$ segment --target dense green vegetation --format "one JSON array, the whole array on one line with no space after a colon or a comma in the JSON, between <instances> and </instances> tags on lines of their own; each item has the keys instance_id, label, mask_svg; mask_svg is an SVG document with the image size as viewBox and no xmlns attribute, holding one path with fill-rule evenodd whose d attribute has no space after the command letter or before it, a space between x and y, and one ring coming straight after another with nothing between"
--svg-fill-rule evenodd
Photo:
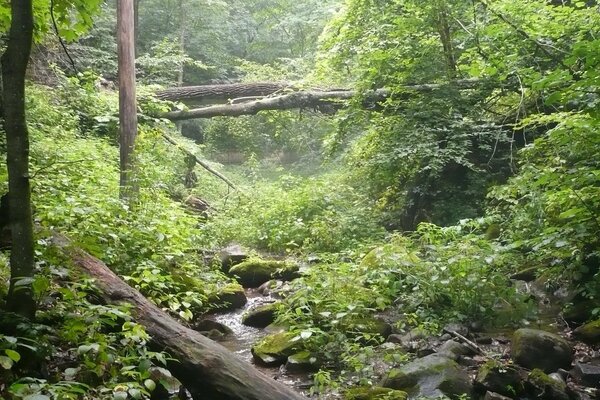
<instances>
[{"instance_id":1,"label":"dense green vegetation","mask_svg":"<svg viewBox=\"0 0 600 400\"><path fill-rule=\"evenodd\" d=\"M595 1L524 1L366 0L326 1L191 0L139 2L137 45L139 137L136 142L134 180L139 192L131 203L119 199L118 94L112 82L116 79L115 11L113 3L56 1L58 29L78 69L74 71L56 40L45 1L35 1L36 47L27 88L27 118L31 140L30 166L35 230L35 276L25 280L33 287L37 311L34 321L0 311L0 399L92 399L161 398L156 387L173 388L167 352L157 351L129 305L107 305L93 280L85 276L52 243L53 234L65 234L78 247L103 261L130 285L188 327L212 312L229 307L222 294L240 289L234 277L222 268L219 250L239 243L256 259L284 259L302 266L300 276L280 289L275 324L284 328L296 351L303 350L319 361L310 395L336 396L352 385L375 385L382 373L377 367L382 361L391 368L405 364L413 355L387 348L379 323L384 319L396 333L420 329L435 335L451 322L494 332L547 322L547 308L557 313L584 305L582 322L595 319L600 309L600 64L600 15ZM266 111L253 115L184 122L181 127L162 117L164 112L187 106L155 99L154 92L168 86L261 81L290 82L300 88L346 87L358 90L356 96L330 114L316 110ZM549 293L563 292L546 307L508 278L526 269L534 272L535 283ZM8 227L4 222L0 270L2 283L10 279L10 244L3 240ZM235 191L193 161L191 153L236 182ZM0 164L1 193L9 191L6 162ZM384 88L390 92L385 101L371 103L372 90ZM1 5L0 29L8 29L10 6ZM189 199L202 199L210 206L199 213ZM3 306L9 285L1 284L0 302ZM417 90L418 85L437 85L431 90ZM7 159L6 143L2 138L1 155ZM173 146L163 135L174 137L180 146Z\"/></svg>"}]
</instances>

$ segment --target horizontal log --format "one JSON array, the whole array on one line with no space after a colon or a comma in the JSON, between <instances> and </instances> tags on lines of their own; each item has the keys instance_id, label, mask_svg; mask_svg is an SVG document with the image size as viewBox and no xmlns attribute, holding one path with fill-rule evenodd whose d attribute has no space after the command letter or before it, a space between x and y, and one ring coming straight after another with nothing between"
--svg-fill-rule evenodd
<instances>
[{"instance_id":1,"label":"horizontal log","mask_svg":"<svg viewBox=\"0 0 600 400\"><path fill-rule=\"evenodd\" d=\"M261 111L268 110L285 110L301 108L317 108L335 105L334 101L348 100L355 96L357 92L349 91L323 92L312 91L310 92L304 91L300 91L280 96L272 97L268 97L258 100L234 104L230 104L216 105L188 110L175 111L167 113L162 117L175 121L202 118L211 118L219 116L227 116L234 117L244 115L254 115ZM381 91L380 96L385 97L385 91Z\"/></svg>"},{"instance_id":2,"label":"horizontal log","mask_svg":"<svg viewBox=\"0 0 600 400\"><path fill-rule=\"evenodd\" d=\"M290 83L282 82L258 82L256 83L241 83L210 85L206 85L179 87L170 88L162 90L156 93L157 98L163 100L183 102L187 104L208 104L227 103L233 99L242 98L266 96L290 90L299 90Z\"/></svg>"},{"instance_id":3,"label":"horizontal log","mask_svg":"<svg viewBox=\"0 0 600 400\"><path fill-rule=\"evenodd\" d=\"M303 108L309 108L319 110L334 110L343 106L345 101L353 98L360 93L353 90L335 89L337 90L306 90L266 97L261 99L237 103L221 104L187 110L175 111L164 114L163 117L174 121L191 119L210 118L221 116L237 117L243 115L254 115L261 111L270 110L285 110ZM386 89L378 89L362 93L363 106L372 107L391 96L395 98L409 98L414 92L425 93L451 87L462 89L468 89L473 88L480 84L479 80L468 79L449 83L439 84L408 85L393 91Z\"/></svg>"},{"instance_id":4,"label":"horizontal log","mask_svg":"<svg viewBox=\"0 0 600 400\"><path fill-rule=\"evenodd\" d=\"M68 257L76 267L95 279L96 286L107 301L113 304L126 303L132 305L132 313L136 321L145 327L151 338L151 345L154 350L167 352L176 361L169 361L168 368L171 372L190 392L195 400L205 399L218 400L301 400L306 399L285 385L266 376L251 365L217 343L180 324L113 273L103 262L71 244L69 239L62 235L55 234L51 242Z\"/></svg>"}]
</instances>

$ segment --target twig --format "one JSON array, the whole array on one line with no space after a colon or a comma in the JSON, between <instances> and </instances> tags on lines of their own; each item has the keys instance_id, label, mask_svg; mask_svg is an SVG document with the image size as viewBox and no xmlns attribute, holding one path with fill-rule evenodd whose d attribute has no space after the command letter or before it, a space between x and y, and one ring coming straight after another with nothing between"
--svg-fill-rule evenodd
<instances>
[{"instance_id":1,"label":"twig","mask_svg":"<svg viewBox=\"0 0 600 400\"><path fill-rule=\"evenodd\" d=\"M31 179L35 178L38 174L46 170L47 170L56 165L62 164L65 165L70 164L74 164L89 161L95 161L98 159L79 159L81 160L63 161L56 161L52 162L49 164L41 167L35 171L34 172L30 177L30 179Z\"/></svg>"},{"instance_id":2,"label":"twig","mask_svg":"<svg viewBox=\"0 0 600 400\"><path fill-rule=\"evenodd\" d=\"M475 343L465 337L457 332L447 329L443 329L444 332L449 334L457 338L461 341L465 343L470 349L477 353L481 355L487 356L487 355L484 350Z\"/></svg>"},{"instance_id":3,"label":"twig","mask_svg":"<svg viewBox=\"0 0 600 400\"><path fill-rule=\"evenodd\" d=\"M70 62L73 69L75 73L79 73L75 63L70 54L59 32L54 13L54 0L50 0L50 13L53 26L54 30L63 49Z\"/></svg>"},{"instance_id":4,"label":"twig","mask_svg":"<svg viewBox=\"0 0 600 400\"><path fill-rule=\"evenodd\" d=\"M486 0L476 0L492 13L504 22L511 27L518 33L526 39L535 44L537 48L549 57L560 64L564 68L570 71L570 68L564 64L563 60L560 59L548 51L546 47L550 47L562 53L566 53L564 51L553 46L542 43L536 39L532 37L523 29L510 20L503 14L501 12L497 11L490 7Z\"/></svg>"},{"instance_id":5,"label":"twig","mask_svg":"<svg viewBox=\"0 0 600 400\"><path fill-rule=\"evenodd\" d=\"M183 152L194 159L194 161L205 169L210 173L222 180L231 188L242 193L237 187L236 185L232 183L229 179L217 171L211 168L206 162L202 160L193 153L181 146L175 139L164 133L162 135L165 140L179 148Z\"/></svg>"}]
</instances>

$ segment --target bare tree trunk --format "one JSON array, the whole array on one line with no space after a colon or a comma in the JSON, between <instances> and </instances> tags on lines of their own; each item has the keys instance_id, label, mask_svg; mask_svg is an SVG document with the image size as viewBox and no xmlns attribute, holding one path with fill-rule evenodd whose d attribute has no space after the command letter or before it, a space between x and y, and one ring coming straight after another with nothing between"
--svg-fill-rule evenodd
<instances>
[{"instance_id":1,"label":"bare tree trunk","mask_svg":"<svg viewBox=\"0 0 600 400\"><path fill-rule=\"evenodd\" d=\"M448 69L448 77L452 79L456 77L457 73L457 69L453 43L452 42L452 36L450 26L448 20L448 10L444 0L442 1L437 12L437 26L441 41L446 62Z\"/></svg>"},{"instance_id":2,"label":"bare tree trunk","mask_svg":"<svg viewBox=\"0 0 600 400\"><path fill-rule=\"evenodd\" d=\"M198 333L180 324L113 273L104 263L80 249L74 248L66 237L59 235L55 235L52 242L65 253L77 267L95 279L96 286L107 300L112 303L126 303L132 306L132 311L138 323L142 324L150 335L153 347L158 351L166 351L174 360L169 361L168 368L173 374L190 392L195 400L301 400L305 398L283 384L264 375L247 362L241 359L223 347Z\"/></svg>"},{"instance_id":3,"label":"bare tree trunk","mask_svg":"<svg viewBox=\"0 0 600 400\"><path fill-rule=\"evenodd\" d=\"M186 26L185 9L184 4L185 6L185 0L179 0L180 18L180 49L182 58L185 53L185 44ZM184 71L184 63L182 59L179 66L178 77L177 83L179 87L183 85Z\"/></svg>"},{"instance_id":4,"label":"bare tree trunk","mask_svg":"<svg viewBox=\"0 0 600 400\"><path fill-rule=\"evenodd\" d=\"M25 75L31 51L33 35L33 21L32 0L11 0L11 23L7 48L0 61L2 68L2 101L7 144L7 164L9 179L9 208L12 242L11 259L11 278L7 304L8 309L31 318L35 311L31 282L26 279L34 276L34 251L29 168L29 140L25 112Z\"/></svg>"},{"instance_id":5,"label":"bare tree trunk","mask_svg":"<svg viewBox=\"0 0 600 400\"><path fill-rule=\"evenodd\" d=\"M137 132L137 110L136 103L135 70L134 0L118 0L118 7L117 11L118 25L119 81L119 110L120 132L120 176L121 198L128 198L135 194L135 186L132 181L132 171L133 165L132 158Z\"/></svg>"}]
</instances>

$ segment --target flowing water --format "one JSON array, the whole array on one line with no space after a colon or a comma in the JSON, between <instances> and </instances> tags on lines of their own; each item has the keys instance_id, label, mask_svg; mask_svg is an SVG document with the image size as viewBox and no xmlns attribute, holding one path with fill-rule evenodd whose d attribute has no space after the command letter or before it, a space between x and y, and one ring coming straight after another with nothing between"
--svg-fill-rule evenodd
<instances>
[{"instance_id":1,"label":"flowing water","mask_svg":"<svg viewBox=\"0 0 600 400\"><path fill-rule=\"evenodd\" d=\"M245 312L251 309L264 304L275 302L277 299L270 295L266 296L261 295L256 289L245 289L246 296L248 300L247 304L242 308L225 313L215 314L209 318L227 326L234 332L228 335L218 342L243 359L250 362L254 363L250 348L258 341L267 334L264 330L247 326L241 323L242 317ZM268 368L255 364L253 365L267 375L285 384L294 388L300 392L305 392L311 387L312 383L308 373L288 373L283 366L279 368Z\"/></svg>"}]
</instances>

